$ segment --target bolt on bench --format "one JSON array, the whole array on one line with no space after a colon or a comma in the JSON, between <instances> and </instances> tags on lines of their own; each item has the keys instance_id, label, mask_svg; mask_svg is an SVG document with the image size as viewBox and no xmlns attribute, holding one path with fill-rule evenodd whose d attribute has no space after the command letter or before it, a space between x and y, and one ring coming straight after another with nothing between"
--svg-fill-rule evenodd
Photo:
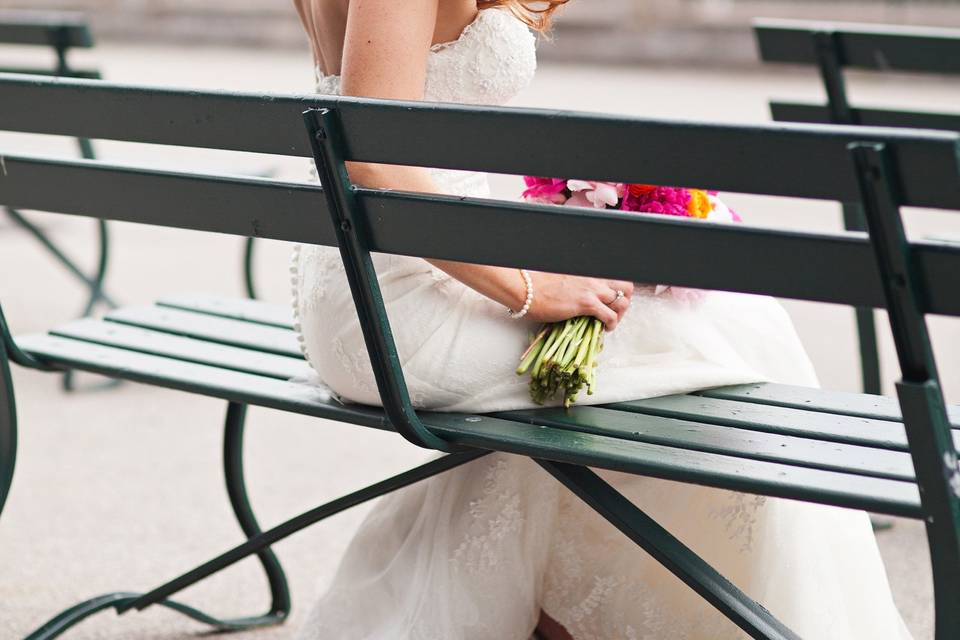
<instances>
[{"instance_id":1,"label":"bolt on bench","mask_svg":"<svg viewBox=\"0 0 960 640\"><path fill-rule=\"evenodd\" d=\"M182 295L14 339L0 315L0 505L10 486L16 450L16 411L8 362L53 371L68 367L227 400L224 465L231 502L248 540L148 593L119 592L92 598L54 617L28 638L53 638L84 618L107 607L123 612L160 603L223 631L279 623L291 607L282 569L269 545L334 513L498 450L531 457L753 638L792 640L796 635L601 479L590 467L922 519L927 527L935 581L938 640L954 639L960 624L960 471L957 465L960 413L944 406L925 322L925 314L960 315L956 283L960 246L906 240L898 209L903 205L960 209L959 134L808 125L741 126L672 122L550 111L407 103L326 96L294 97L197 92L0 75L0 129L313 157L324 187L266 179L151 170L92 161L6 156L7 173L0 177L0 203L24 208L231 234L340 246L384 407L346 405L320 398L312 386L289 381L306 370L286 309L248 300ZM418 412L412 408L370 258L371 251L465 261L889 309L903 374L896 399L768 384L747 385L597 407L549 408L482 415ZM871 234L794 232L512 202L359 188L349 183L344 163L350 160L499 172L708 186L719 190L861 203ZM250 404L398 432L409 441L447 455L311 510L262 533L247 500L241 460L244 412ZM176 592L254 553L259 556L269 579L273 605L264 615L223 621L171 598ZM69 117L50 118L44 105L54 105ZM570 137L578 138L578 154L566 153ZM697 154L673 154L678 145ZM678 242L691 252L679 257Z\"/></svg>"},{"instance_id":2,"label":"bolt on bench","mask_svg":"<svg viewBox=\"0 0 960 640\"><path fill-rule=\"evenodd\" d=\"M960 75L960 30L892 25L771 19L759 19L753 22L760 58L765 62L807 65L817 68L826 94L826 104L774 100L769 103L774 121L934 129L960 131L960 113L919 112L901 109L858 108L852 105L848 95L844 74L845 69L923 74ZM872 309L859 308L857 314L864 392L878 394L881 388L880 366L874 317ZM854 203L843 203L844 226L852 231L866 229L861 209Z\"/></svg>"}]
</instances>

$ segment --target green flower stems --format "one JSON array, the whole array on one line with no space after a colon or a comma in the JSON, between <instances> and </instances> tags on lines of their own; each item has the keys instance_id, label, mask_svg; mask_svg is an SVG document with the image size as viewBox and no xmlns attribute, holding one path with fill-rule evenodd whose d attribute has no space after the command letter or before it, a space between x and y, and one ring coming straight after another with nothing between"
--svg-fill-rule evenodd
<instances>
[{"instance_id":1,"label":"green flower stems","mask_svg":"<svg viewBox=\"0 0 960 640\"><path fill-rule=\"evenodd\" d=\"M586 386L588 395L593 393L596 379L596 357L603 345L603 325L598 319L588 316L582 316L544 326L533 339L530 345L521 357L516 373L521 376L530 371L530 396L536 403L541 404L555 397L558 392L562 392L564 406L569 407L574 403L581 390Z\"/></svg>"}]
</instances>

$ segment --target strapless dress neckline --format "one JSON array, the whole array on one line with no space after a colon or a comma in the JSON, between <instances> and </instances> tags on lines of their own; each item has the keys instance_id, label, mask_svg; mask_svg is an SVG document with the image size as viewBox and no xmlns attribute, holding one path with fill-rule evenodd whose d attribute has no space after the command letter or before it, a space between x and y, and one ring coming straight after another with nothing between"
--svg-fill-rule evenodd
<instances>
[{"instance_id":1,"label":"strapless dress neckline","mask_svg":"<svg viewBox=\"0 0 960 640\"><path fill-rule=\"evenodd\" d=\"M524 22L505 9L489 8L480 10L471 22L464 28L456 39L431 45L427 60L427 71L423 100L433 102L450 102L470 104L503 105L532 80L536 67L536 39ZM320 94L340 95L341 74L325 74L319 66L315 66L316 92Z\"/></svg>"}]
</instances>

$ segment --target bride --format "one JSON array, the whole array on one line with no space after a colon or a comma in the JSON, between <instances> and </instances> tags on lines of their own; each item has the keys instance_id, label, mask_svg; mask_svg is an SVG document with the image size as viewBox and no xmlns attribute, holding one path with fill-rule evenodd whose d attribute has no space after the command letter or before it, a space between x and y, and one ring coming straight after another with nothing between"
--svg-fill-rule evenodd
<instances>
[{"instance_id":1,"label":"bride","mask_svg":"<svg viewBox=\"0 0 960 640\"><path fill-rule=\"evenodd\" d=\"M720 640L746 637L741 631L527 458L495 453L385 498L360 527L332 583L301 629L302 640L525 640L535 633L549 640ZM532 407L525 381L512 372L532 330L541 323L587 314L599 318L608 329L593 404L767 380L815 387L815 373L784 310L769 297L713 292L693 303L619 281L536 272L505 268L377 254L374 258L413 404L424 409L481 412ZM744 494L605 471L605 479L803 637L819 640L906 639L910 637L895 607L868 518L861 512ZM318 93L480 104L504 104L530 81L536 68L534 31L546 30L552 12L567 0L296 0L317 61ZM303 245L293 254L294 303L303 351L323 382L344 402L379 404L376 386L337 249ZM483 197L489 194L485 174L355 163L349 167L353 182L376 187Z\"/></svg>"}]
</instances>

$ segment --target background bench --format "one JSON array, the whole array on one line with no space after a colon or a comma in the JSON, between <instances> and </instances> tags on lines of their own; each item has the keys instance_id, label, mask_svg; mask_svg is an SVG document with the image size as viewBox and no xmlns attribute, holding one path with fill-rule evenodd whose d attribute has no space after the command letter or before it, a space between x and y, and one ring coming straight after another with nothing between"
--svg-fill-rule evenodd
<instances>
[{"instance_id":1,"label":"background bench","mask_svg":"<svg viewBox=\"0 0 960 640\"><path fill-rule=\"evenodd\" d=\"M285 307L196 295L167 297L155 305L117 310L102 321L85 319L15 340L0 315L0 408L0 500L8 489L15 455L16 414L7 360L35 369L72 367L228 401L223 457L231 502L249 540L145 594L118 592L93 598L51 619L30 638L52 638L87 616L110 606L122 612L160 603L224 630L282 622L291 604L280 567L269 545L341 510L497 450L531 457L754 638L797 637L592 472L591 467L922 519L927 525L935 579L938 640L953 638L960 625L960 474L956 462L960 413L945 408L925 324L925 314L960 315L955 276L960 265L960 247L904 239L899 206L960 209L958 134L817 126L744 126L680 123L547 111L404 103L349 98L243 95L0 76L6 108L0 112L0 129L312 157L326 187L267 179L162 171L90 161L6 155L7 173L0 178L0 203L47 211L340 247L385 408L338 404L290 378L306 369ZM746 292L889 310L904 378L898 385L901 403L882 397L761 384L602 406L501 412L490 416L413 411L369 256L372 251ZM525 174L699 185L728 191L862 203L872 234L807 233L468 198L356 188L345 181L344 162L351 160ZM241 459L245 406L257 405L398 432L412 443L447 452L446 456L318 507L261 533L246 497ZM267 614L232 620L217 619L169 597L191 584L255 553L266 569L273 599ZM48 118L36 105L68 107L70 118ZM570 137L579 139L577 155L565 153ZM696 154L671 153L677 148L698 149Z\"/></svg>"},{"instance_id":2,"label":"background bench","mask_svg":"<svg viewBox=\"0 0 960 640\"><path fill-rule=\"evenodd\" d=\"M94 47L94 39L88 26L80 14L47 12L0 11L0 45L10 45L49 49L53 54L52 64L6 66L0 65L0 73L17 73L91 79L100 79L100 71L88 67L77 68L70 64L69 54L72 49L88 49ZM97 220L98 252L95 273L89 275L38 227L15 208L2 207L8 216L37 240L74 276L82 282L89 292L87 301L79 316L86 317L93 313L99 303L109 308L116 308L116 304L104 289L109 255L109 230L105 220ZM90 139L79 137L76 141L81 157L91 159L97 157ZM65 389L73 389L73 373L67 370L62 377Z\"/></svg>"},{"instance_id":3,"label":"background bench","mask_svg":"<svg viewBox=\"0 0 960 640\"><path fill-rule=\"evenodd\" d=\"M100 71L90 67L75 67L70 62L70 51L74 49L89 49L95 46L94 36L82 14L64 12L0 10L0 45L24 46L50 49L54 55L53 64L19 65L0 65L0 73L17 73L91 79L101 79ZM7 209L8 215L19 225L28 231L50 251L52 255L89 288L91 296L80 316L90 316L98 302L103 302L109 309L117 306L103 288L109 253L109 236L106 222L98 219L99 254L96 273L88 278L82 269L48 238L44 232L15 209ZM257 298L254 272L255 238L247 238L244 245L242 270L245 290L249 298ZM89 138L78 138L77 142L82 157L92 159L97 156ZM66 387L72 387L69 371L64 378ZM258 175L269 175L269 170Z\"/></svg>"},{"instance_id":4,"label":"background bench","mask_svg":"<svg viewBox=\"0 0 960 640\"><path fill-rule=\"evenodd\" d=\"M844 73L845 69L887 72L960 75L960 30L892 25L843 23L795 20L757 19L754 26L760 57L765 62L812 66L818 70L826 95L826 103L773 100L769 104L774 121L914 128L960 131L960 113L921 112L912 110L854 106L849 99ZM857 314L863 388L866 393L881 393L881 376L875 323L872 310L859 308ZM853 230L866 229L861 209L853 203L844 203L843 210L845 228Z\"/></svg>"}]
</instances>

